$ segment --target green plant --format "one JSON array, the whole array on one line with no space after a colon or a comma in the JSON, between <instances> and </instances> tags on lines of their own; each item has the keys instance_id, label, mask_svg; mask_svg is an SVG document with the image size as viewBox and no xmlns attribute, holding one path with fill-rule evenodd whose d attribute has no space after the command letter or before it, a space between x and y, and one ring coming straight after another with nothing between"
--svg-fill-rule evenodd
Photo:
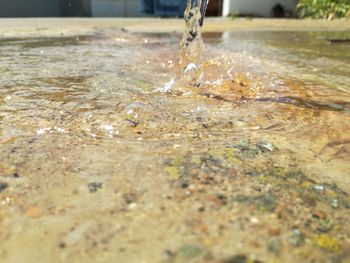
<instances>
[{"instance_id":1,"label":"green plant","mask_svg":"<svg viewBox=\"0 0 350 263\"><path fill-rule=\"evenodd\" d=\"M307 17L319 19L330 19L346 17L350 17L350 0L300 0L297 9L298 7L300 17Z\"/></svg>"}]
</instances>

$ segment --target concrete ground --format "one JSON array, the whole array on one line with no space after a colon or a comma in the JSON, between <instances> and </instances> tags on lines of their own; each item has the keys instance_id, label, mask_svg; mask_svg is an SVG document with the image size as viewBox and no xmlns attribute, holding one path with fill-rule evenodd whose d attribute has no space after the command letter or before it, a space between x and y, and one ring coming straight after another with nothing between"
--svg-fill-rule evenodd
<instances>
[{"instance_id":1,"label":"concrete ground","mask_svg":"<svg viewBox=\"0 0 350 263\"><path fill-rule=\"evenodd\" d=\"M204 32L233 31L226 34L207 34L203 70L204 76L198 88L183 80L178 63L178 45L184 25L183 19L0 19L0 263L7 263L91 263L130 262L189 263L193 262L234 263L260 262L271 263L300 262L335 263L350 262L350 176L350 126L349 59L347 43L330 44L330 39L340 37L349 38L350 20L292 20L208 18L205 23ZM170 86L175 86L169 93L160 93L158 88ZM141 34L167 31L171 34Z\"/></svg>"}]
</instances>

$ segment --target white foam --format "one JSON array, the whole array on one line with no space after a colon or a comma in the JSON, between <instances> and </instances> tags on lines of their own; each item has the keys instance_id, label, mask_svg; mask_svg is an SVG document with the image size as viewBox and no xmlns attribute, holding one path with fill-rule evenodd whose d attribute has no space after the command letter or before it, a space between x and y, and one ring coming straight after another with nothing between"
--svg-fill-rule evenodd
<instances>
[{"instance_id":1,"label":"white foam","mask_svg":"<svg viewBox=\"0 0 350 263\"><path fill-rule=\"evenodd\" d=\"M175 83L175 79L172 78L169 82L165 83L165 85L163 87L156 89L156 91L164 93L170 92L172 88Z\"/></svg>"}]
</instances>

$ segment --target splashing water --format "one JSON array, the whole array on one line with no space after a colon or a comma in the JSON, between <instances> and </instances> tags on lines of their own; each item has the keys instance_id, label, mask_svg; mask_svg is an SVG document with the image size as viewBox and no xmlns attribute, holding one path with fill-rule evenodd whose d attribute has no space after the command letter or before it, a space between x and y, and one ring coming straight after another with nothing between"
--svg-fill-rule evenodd
<instances>
[{"instance_id":1,"label":"splashing water","mask_svg":"<svg viewBox=\"0 0 350 263\"><path fill-rule=\"evenodd\" d=\"M202 73L201 66L202 60L202 56L204 49L204 44L202 39L201 30L201 24L203 23L203 19L201 10L202 4L202 0L197 0L195 5L192 0L188 0L186 9L184 15L186 26L184 34L180 43L180 47L179 62L182 72L182 77L193 86L197 86L200 84L200 80Z\"/></svg>"}]
</instances>

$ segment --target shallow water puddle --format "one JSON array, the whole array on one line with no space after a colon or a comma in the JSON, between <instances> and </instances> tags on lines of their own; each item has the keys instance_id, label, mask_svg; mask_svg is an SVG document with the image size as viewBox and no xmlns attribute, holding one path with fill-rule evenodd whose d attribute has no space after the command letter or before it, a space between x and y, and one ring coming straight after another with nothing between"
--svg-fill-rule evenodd
<instances>
[{"instance_id":1,"label":"shallow water puddle","mask_svg":"<svg viewBox=\"0 0 350 263\"><path fill-rule=\"evenodd\" d=\"M180 36L175 34L133 34L123 31L104 31L92 37L21 39L0 40L0 157L0 218L2 243L0 252L4 262L20 262L28 258L48 262L109 262L117 260L123 262L244 262L296 262L344 262L349 259L349 219L350 101L348 56L342 45L335 45L324 52L330 34L284 33L226 32L204 36L207 48L203 63L203 76L198 88L178 79L177 49ZM166 93L158 91L171 79L175 79Z\"/></svg>"}]
</instances>

